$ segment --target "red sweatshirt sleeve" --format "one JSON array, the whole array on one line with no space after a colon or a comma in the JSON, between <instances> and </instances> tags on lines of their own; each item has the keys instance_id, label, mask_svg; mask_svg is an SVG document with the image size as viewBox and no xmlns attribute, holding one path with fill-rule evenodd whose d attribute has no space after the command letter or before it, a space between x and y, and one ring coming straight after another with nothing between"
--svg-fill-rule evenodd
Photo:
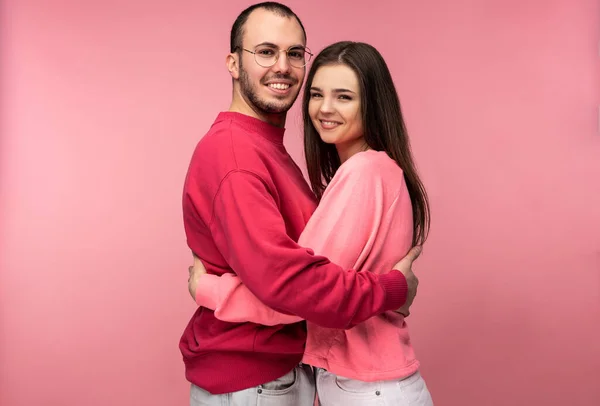
<instances>
[{"instance_id":1,"label":"red sweatshirt sleeve","mask_svg":"<svg viewBox=\"0 0 600 406\"><path fill-rule=\"evenodd\" d=\"M264 182L256 175L246 171L236 170L229 173L222 182L214 200L210 227L215 243L227 262L251 292L266 305L280 312L292 314L325 327L336 328L349 328L375 315L401 307L406 299L406 280L399 271L392 271L385 275L343 269L323 257L313 255L312 251L301 247L287 235L283 219Z\"/></svg>"}]
</instances>

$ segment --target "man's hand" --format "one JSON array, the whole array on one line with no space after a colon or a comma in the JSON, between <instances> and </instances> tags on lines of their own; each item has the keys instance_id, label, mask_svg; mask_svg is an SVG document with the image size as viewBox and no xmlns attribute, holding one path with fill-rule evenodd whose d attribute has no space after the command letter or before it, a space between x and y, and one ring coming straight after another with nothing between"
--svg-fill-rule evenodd
<instances>
[{"instance_id":1,"label":"man's hand","mask_svg":"<svg viewBox=\"0 0 600 406\"><path fill-rule=\"evenodd\" d=\"M194 254L194 264L188 268L189 272L188 287L189 292L195 303L196 299L196 291L199 281L200 277L207 272L204 266L199 258Z\"/></svg>"},{"instance_id":2,"label":"man's hand","mask_svg":"<svg viewBox=\"0 0 600 406\"><path fill-rule=\"evenodd\" d=\"M408 289L406 303L400 308L396 312L408 317L410 314L410 307L412 304L417 293L418 279L412 270L412 264L420 255L422 251L422 246L417 246L412 248L402 260L395 265L393 269L397 270L403 273L407 281Z\"/></svg>"}]
</instances>

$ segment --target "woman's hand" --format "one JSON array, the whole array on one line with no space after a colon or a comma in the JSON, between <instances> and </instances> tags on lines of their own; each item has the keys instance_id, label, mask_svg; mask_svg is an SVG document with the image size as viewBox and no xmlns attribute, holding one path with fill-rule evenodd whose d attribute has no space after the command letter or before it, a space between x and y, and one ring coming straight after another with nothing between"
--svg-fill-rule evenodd
<instances>
[{"instance_id":1,"label":"woman's hand","mask_svg":"<svg viewBox=\"0 0 600 406\"><path fill-rule=\"evenodd\" d=\"M202 275L207 273L206 269L199 258L194 254L194 264L188 268L189 274L188 285L188 289L190 294L196 303L196 291L199 281L199 280Z\"/></svg>"}]
</instances>

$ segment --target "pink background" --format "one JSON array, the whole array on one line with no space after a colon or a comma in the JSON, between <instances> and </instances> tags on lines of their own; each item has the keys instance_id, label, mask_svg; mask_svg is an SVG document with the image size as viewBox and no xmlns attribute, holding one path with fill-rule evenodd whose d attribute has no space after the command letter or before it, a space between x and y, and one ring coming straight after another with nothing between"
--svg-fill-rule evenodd
<instances>
[{"instance_id":1,"label":"pink background","mask_svg":"<svg viewBox=\"0 0 600 406\"><path fill-rule=\"evenodd\" d=\"M219 110L229 107L231 83L224 64L231 22L249 1L219 1L209 13L206 1L61 1L3 0L1 14L1 145L0 405L7 406L185 405L189 394L177 341L195 307L186 290L187 270L191 257L185 245L180 206L182 183L192 150ZM596 0L563 0L353 1L287 1L303 19L313 51L339 39L363 40L377 46L388 62L400 92L415 154L432 201L432 235L416 268L423 282L410 322L422 369L438 406L600 405L600 56L600 3ZM286 145L297 162L303 162L297 106L289 116Z\"/></svg>"}]
</instances>

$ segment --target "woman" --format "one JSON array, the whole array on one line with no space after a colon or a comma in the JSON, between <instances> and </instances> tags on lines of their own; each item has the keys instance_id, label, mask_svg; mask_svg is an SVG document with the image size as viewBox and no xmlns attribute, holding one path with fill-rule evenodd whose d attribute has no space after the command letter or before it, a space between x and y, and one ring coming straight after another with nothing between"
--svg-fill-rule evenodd
<instances>
[{"instance_id":1,"label":"woman","mask_svg":"<svg viewBox=\"0 0 600 406\"><path fill-rule=\"evenodd\" d=\"M408 252L411 246L424 244L429 226L429 207L426 193L415 168L397 94L388 67L379 52L367 43L339 42L326 48L316 57L308 75L302 103L304 124L305 152L311 186L319 201L319 205L298 241L299 245L312 248L315 252L348 269L363 270L390 269L400 258L397 253ZM404 315L389 311L348 330L327 329L307 321L308 335L303 362L315 368L318 398L321 405L433 405L425 383L418 371L419 365L412 348ZM215 316L223 321L240 322L248 321L265 325L272 325L299 322L299 317L279 313L265 306L232 273L221 276L203 275L196 292L196 300L199 305L215 310Z\"/></svg>"}]
</instances>

